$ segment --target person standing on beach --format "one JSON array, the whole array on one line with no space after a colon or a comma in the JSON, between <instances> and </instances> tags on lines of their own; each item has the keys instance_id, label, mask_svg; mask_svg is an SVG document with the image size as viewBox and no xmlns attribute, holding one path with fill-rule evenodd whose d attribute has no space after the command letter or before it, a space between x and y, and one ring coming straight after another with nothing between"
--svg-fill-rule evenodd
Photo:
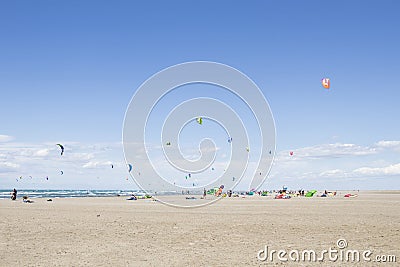
<instances>
[{"instance_id":1,"label":"person standing on beach","mask_svg":"<svg viewBox=\"0 0 400 267\"><path fill-rule=\"evenodd\" d=\"M15 187L11 193L12 195L11 196L11 200L16 200L17 196L17 189L16 191Z\"/></svg>"},{"instance_id":2,"label":"person standing on beach","mask_svg":"<svg viewBox=\"0 0 400 267\"><path fill-rule=\"evenodd\" d=\"M206 199L206 196L207 192L205 188L204 189L203 194L203 198Z\"/></svg>"}]
</instances>

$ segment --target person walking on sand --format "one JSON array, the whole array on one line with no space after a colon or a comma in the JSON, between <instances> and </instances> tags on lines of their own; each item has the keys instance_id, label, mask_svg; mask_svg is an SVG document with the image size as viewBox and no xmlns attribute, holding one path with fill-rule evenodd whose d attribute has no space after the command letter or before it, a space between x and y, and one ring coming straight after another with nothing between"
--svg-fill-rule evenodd
<instances>
[{"instance_id":1,"label":"person walking on sand","mask_svg":"<svg viewBox=\"0 0 400 267\"><path fill-rule=\"evenodd\" d=\"M206 199L206 196L207 192L205 188L204 187L203 195L203 199Z\"/></svg>"},{"instance_id":2,"label":"person walking on sand","mask_svg":"<svg viewBox=\"0 0 400 267\"><path fill-rule=\"evenodd\" d=\"M16 191L15 187L11 193L12 195L11 196L11 200L16 200L17 196L17 189Z\"/></svg>"}]
</instances>

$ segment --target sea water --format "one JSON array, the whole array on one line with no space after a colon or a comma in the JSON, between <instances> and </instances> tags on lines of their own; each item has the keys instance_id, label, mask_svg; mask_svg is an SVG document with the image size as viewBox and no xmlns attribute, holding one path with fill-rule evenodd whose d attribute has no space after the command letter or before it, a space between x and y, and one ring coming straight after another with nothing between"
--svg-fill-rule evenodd
<instances>
[{"instance_id":1,"label":"sea water","mask_svg":"<svg viewBox=\"0 0 400 267\"><path fill-rule=\"evenodd\" d=\"M31 198L62 198L85 197L101 197L122 196L128 196L134 194L143 194L142 190L45 190L23 189L18 189L18 197L28 196ZM11 197L11 193L12 189L0 189L0 199L9 198Z\"/></svg>"}]
</instances>

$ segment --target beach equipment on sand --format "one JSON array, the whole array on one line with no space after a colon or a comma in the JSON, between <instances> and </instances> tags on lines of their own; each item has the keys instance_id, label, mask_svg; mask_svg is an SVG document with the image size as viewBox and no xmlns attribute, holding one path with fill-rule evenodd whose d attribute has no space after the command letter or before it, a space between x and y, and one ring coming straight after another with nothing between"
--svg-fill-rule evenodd
<instances>
[{"instance_id":1,"label":"beach equipment on sand","mask_svg":"<svg viewBox=\"0 0 400 267\"><path fill-rule=\"evenodd\" d=\"M26 203L32 203L35 201L30 200L28 196L23 196L23 202Z\"/></svg>"},{"instance_id":2,"label":"beach equipment on sand","mask_svg":"<svg viewBox=\"0 0 400 267\"><path fill-rule=\"evenodd\" d=\"M207 194L211 195L215 195L216 193L219 189L220 188L211 188L213 189L209 189L207 192Z\"/></svg>"},{"instance_id":3,"label":"beach equipment on sand","mask_svg":"<svg viewBox=\"0 0 400 267\"><path fill-rule=\"evenodd\" d=\"M353 194L348 194L344 195L344 197L349 198L359 197L358 196L357 194L351 195Z\"/></svg>"},{"instance_id":4,"label":"beach equipment on sand","mask_svg":"<svg viewBox=\"0 0 400 267\"><path fill-rule=\"evenodd\" d=\"M284 194L278 194L280 195L276 195L275 198L276 199L289 199L292 197L290 195Z\"/></svg>"},{"instance_id":5,"label":"beach equipment on sand","mask_svg":"<svg viewBox=\"0 0 400 267\"><path fill-rule=\"evenodd\" d=\"M310 192L309 190L305 196L308 197L313 197L314 195L317 191L318 190L310 190Z\"/></svg>"},{"instance_id":6,"label":"beach equipment on sand","mask_svg":"<svg viewBox=\"0 0 400 267\"><path fill-rule=\"evenodd\" d=\"M222 193L223 188L220 187L216 193L216 196L219 197Z\"/></svg>"}]
</instances>

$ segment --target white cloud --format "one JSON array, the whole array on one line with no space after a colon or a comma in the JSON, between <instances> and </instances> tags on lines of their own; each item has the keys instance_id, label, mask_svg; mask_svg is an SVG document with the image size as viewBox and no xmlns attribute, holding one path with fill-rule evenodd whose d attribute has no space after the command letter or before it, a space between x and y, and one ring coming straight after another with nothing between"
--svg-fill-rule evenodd
<instances>
[{"instance_id":1,"label":"white cloud","mask_svg":"<svg viewBox=\"0 0 400 267\"><path fill-rule=\"evenodd\" d=\"M376 149L372 147L366 147L354 144L334 143L336 144L325 144L308 147L297 149L293 151L295 158L320 158L333 157L354 156L359 156L375 154L376 153ZM286 154L289 155L289 153Z\"/></svg>"},{"instance_id":2,"label":"white cloud","mask_svg":"<svg viewBox=\"0 0 400 267\"><path fill-rule=\"evenodd\" d=\"M8 162L2 162L1 161L0 166L12 168L18 168L19 166L19 165L14 163Z\"/></svg>"},{"instance_id":3,"label":"white cloud","mask_svg":"<svg viewBox=\"0 0 400 267\"><path fill-rule=\"evenodd\" d=\"M376 143L376 145L377 147L383 149L392 149L398 151L400 151L400 141L380 141Z\"/></svg>"},{"instance_id":4,"label":"white cloud","mask_svg":"<svg viewBox=\"0 0 400 267\"><path fill-rule=\"evenodd\" d=\"M14 137L6 135L0 135L0 143L3 142L8 142L14 140Z\"/></svg>"},{"instance_id":5,"label":"white cloud","mask_svg":"<svg viewBox=\"0 0 400 267\"><path fill-rule=\"evenodd\" d=\"M391 147L396 146L394 147L400 146L400 141L387 141L384 140L377 142L377 146L386 147Z\"/></svg>"},{"instance_id":6,"label":"white cloud","mask_svg":"<svg viewBox=\"0 0 400 267\"><path fill-rule=\"evenodd\" d=\"M34 153L34 157L35 156L43 157L48 155L49 153L49 149L41 149L37 151Z\"/></svg>"},{"instance_id":7,"label":"white cloud","mask_svg":"<svg viewBox=\"0 0 400 267\"><path fill-rule=\"evenodd\" d=\"M357 175L370 176L376 176L395 175L400 175L400 163L396 164L393 164L388 166L380 167L364 167L358 168L353 171L353 174Z\"/></svg>"},{"instance_id":8,"label":"white cloud","mask_svg":"<svg viewBox=\"0 0 400 267\"><path fill-rule=\"evenodd\" d=\"M349 186L358 185L360 179L369 179L371 185L380 185L384 179L397 179L400 174L400 166L396 152L400 147L400 141L380 141L369 146L345 143L323 144L296 149L291 157L288 151L281 151L277 153L269 178L267 182L275 181L280 184L283 180L288 186L290 182L301 187L316 184L332 183L336 180ZM83 181L90 183L90 179L98 177L109 180L111 184L116 180L121 178L126 183L127 170L123 155L121 143L108 143L92 144L64 141L65 152L62 157L58 147L52 142L38 144L9 142L0 144L0 185L6 185L5 179L10 179L8 185L15 181L9 173L17 173L13 176L51 177L53 182L57 179L73 184ZM215 170L204 175L219 176L227 166L230 154L223 155L223 150L212 166ZM164 154L160 152L160 159L156 158L155 164L168 176L169 165L165 161ZM250 161L246 175L250 178L242 180L244 185L254 176L250 170L253 165L257 166L256 162ZM171 179L180 179L178 175L171 171ZM59 175L60 170L64 170L64 176ZM239 165L232 161L231 163L234 167ZM147 173L144 168L141 173ZM110 168L112 163L115 168ZM199 151L193 150L194 153Z\"/></svg>"},{"instance_id":9,"label":"white cloud","mask_svg":"<svg viewBox=\"0 0 400 267\"><path fill-rule=\"evenodd\" d=\"M345 171L338 169L332 169L334 170L329 170L321 172L319 175L319 177L343 177L345 175Z\"/></svg>"},{"instance_id":10,"label":"white cloud","mask_svg":"<svg viewBox=\"0 0 400 267\"><path fill-rule=\"evenodd\" d=\"M15 163L9 162L0 162L0 173L14 172L15 171L20 167L20 165Z\"/></svg>"},{"instance_id":11,"label":"white cloud","mask_svg":"<svg viewBox=\"0 0 400 267\"><path fill-rule=\"evenodd\" d=\"M89 162L84 164L83 167L84 168L92 168L105 167L109 167L113 164L112 163L111 161L91 161Z\"/></svg>"}]
</instances>

